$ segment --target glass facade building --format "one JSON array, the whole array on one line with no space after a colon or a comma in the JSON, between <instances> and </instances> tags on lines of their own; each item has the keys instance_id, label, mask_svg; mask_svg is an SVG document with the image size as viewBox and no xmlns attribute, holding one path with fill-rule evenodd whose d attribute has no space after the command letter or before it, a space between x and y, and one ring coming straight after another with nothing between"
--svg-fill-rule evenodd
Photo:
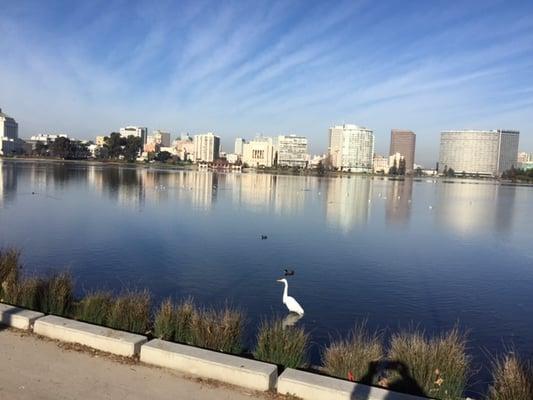
<instances>
[{"instance_id":1,"label":"glass facade building","mask_svg":"<svg viewBox=\"0 0 533 400\"><path fill-rule=\"evenodd\" d=\"M332 166L343 171L371 173L373 168L374 140L373 130L363 127L345 124L332 127L329 130L329 153L331 160Z\"/></svg>"}]
</instances>

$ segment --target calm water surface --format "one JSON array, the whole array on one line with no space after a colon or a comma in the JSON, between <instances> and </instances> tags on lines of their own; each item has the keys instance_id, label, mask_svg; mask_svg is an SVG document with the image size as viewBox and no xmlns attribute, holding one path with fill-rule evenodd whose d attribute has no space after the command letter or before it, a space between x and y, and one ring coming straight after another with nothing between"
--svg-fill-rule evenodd
<instances>
[{"instance_id":1,"label":"calm water surface","mask_svg":"<svg viewBox=\"0 0 533 400\"><path fill-rule=\"evenodd\" d=\"M39 272L69 268L77 280L77 292L98 288L148 287L158 300L167 296L181 297L191 295L201 304L220 304L228 301L248 312L248 341L253 337L257 323L262 317L287 314L281 302L282 285L276 282L285 267L297 270L290 280L289 292L303 305L307 315L298 322L313 333L313 361L317 361L320 348L333 335L346 333L356 320L367 319L369 327L387 329L387 334L414 323L430 332L439 332L458 324L470 332L470 350L477 364L482 362L486 353L512 345L526 357L533 357L533 187L502 186L487 182L415 180L395 181L362 177L340 178L293 177L256 174L215 174L208 172L159 171L96 165L0 161L0 246L14 245L22 249L26 270ZM475 391L482 387L488 376L482 368L471 388ZM268 240L260 240L262 234L268 235Z\"/></svg>"}]
</instances>

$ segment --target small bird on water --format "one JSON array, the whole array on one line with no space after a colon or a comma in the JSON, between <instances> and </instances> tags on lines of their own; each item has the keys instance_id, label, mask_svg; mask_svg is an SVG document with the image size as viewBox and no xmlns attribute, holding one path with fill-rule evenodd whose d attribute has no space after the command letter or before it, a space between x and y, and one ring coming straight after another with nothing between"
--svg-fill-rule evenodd
<instances>
[{"instance_id":1,"label":"small bird on water","mask_svg":"<svg viewBox=\"0 0 533 400\"><path fill-rule=\"evenodd\" d=\"M265 240L269 238L268 237L267 235L261 235L261 240Z\"/></svg>"},{"instance_id":2,"label":"small bird on water","mask_svg":"<svg viewBox=\"0 0 533 400\"><path fill-rule=\"evenodd\" d=\"M295 271L293 270L284 269L284 276L293 276L295 273Z\"/></svg>"}]
</instances>

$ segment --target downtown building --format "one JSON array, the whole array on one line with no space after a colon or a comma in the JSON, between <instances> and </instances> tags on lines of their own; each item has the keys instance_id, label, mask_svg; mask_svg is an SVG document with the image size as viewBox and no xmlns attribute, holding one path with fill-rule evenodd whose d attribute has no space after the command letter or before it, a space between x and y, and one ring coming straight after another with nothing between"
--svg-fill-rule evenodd
<instances>
[{"instance_id":1,"label":"downtown building","mask_svg":"<svg viewBox=\"0 0 533 400\"><path fill-rule=\"evenodd\" d=\"M505 171L517 166L517 162L519 138L519 132L508 130L457 130L455 131L445 131L441 132L439 163L438 169L441 173L448 169L453 169L455 173L477 174L500 177Z\"/></svg>"},{"instance_id":2,"label":"downtown building","mask_svg":"<svg viewBox=\"0 0 533 400\"><path fill-rule=\"evenodd\" d=\"M220 144L220 137L216 136L211 132L203 134L195 135L193 140L194 148L194 160L197 162L212 162L219 158Z\"/></svg>"},{"instance_id":3,"label":"downtown building","mask_svg":"<svg viewBox=\"0 0 533 400\"><path fill-rule=\"evenodd\" d=\"M408 174L413 172L414 168L415 151L416 141L416 137L415 133L409 130L391 129L391 134L389 156L392 156L398 153L402 156L405 162L405 172Z\"/></svg>"},{"instance_id":4,"label":"downtown building","mask_svg":"<svg viewBox=\"0 0 533 400\"><path fill-rule=\"evenodd\" d=\"M259 136L252 140L243 144L242 163L248 166L256 168L261 167L272 167L275 162L275 156L276 154L272 138L268 137Z\"/></svg>"},{"instance_id":5,"label":"downtown building","mask_svg":"<svg viewBox=\"0 0 533 400\"><path fill-rule=\"evenodd\" d=\"M139 137L141 138L142 142L142 146L144 146L147 142L147 134L148 130L146 127L126 126L128 127L120 128L120 136L126 138L130 136Z\"/></svg>"},{"instance_id":6,"label":"downtown building","mask_svg":"<svg viewBox=\"0 0 533 400\"><path fill-rule=\"evenodd\" d=\"M3 113L0 108L0 155L5 155L12 154L16 152L20 149L20 141L18 137L18 123L14 119Z\"/></svg>"},{"instance_id":7,"label":"downtown building","mask_svg":"<svg viewBox=\"0 0 533 400\"><path fill-rule=\"evenodd\" d=\"M343 124L345 125L337 125L329 129L329 146L328 151L332 166L337 169L342 171L371 173L373 169L374 141L373 130L355 125Z\"/></svg>"},{"instance_id":8,"label":"downtown building","mask_svg":"<svg viewBox=\"0 0 533 400\"><path fill-rule=\"evenodd\" d=\"M306 137L293 135L287 135L283 136L278 136L277 161L277 165L281 166L292 167L306 168L309 160L308 149L308 141Z\"/></svg>"}]
</instances>

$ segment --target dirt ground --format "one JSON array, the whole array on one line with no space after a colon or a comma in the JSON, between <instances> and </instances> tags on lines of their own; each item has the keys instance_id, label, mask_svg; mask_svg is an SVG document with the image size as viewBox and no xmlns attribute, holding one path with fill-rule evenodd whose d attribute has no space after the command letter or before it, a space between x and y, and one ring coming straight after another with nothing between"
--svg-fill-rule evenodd
<instances>
[{"instance_id":1,"label":"dirt ground","mask_svg":"<svg viewBox=\"0 0 533 400\"><path fill-rule=\"evenodd\" d=\"M228 399L241 400L282 398L270 393L259 393L213 382L190 377L168 370L142 364L135 360L112 356L80 346L71 345L38 337L32 334L10 329L0 326L0 400L47 399L59 400L70 399L139 399L168 400L193 399L201 400L214 399Z\"/></svg>"}]
</instances>

